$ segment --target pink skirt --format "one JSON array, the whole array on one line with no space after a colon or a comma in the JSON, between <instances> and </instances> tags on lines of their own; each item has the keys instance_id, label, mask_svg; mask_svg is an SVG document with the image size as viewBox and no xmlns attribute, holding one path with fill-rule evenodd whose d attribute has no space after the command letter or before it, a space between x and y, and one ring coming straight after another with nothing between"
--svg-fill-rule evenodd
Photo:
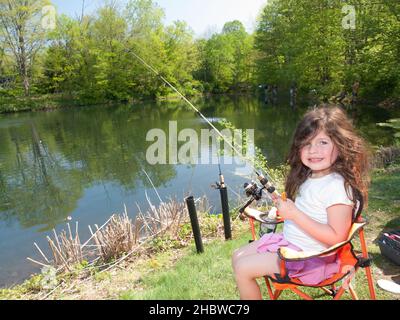
<instances>
[{"instance_id":1,"label":"pink skirt","mask_svg":"<svg viewBox=\"0 0 400 320\"><path fill-rule=\"evenodd\" d=\"M302 283L310 285L315 285L329 278L338 272L340 267L340 262L337 258L337 254L325 257L317 257L299 261L285 261L287 271L290 278L298 278ZM269 233L262 236L258 242L257 253L264 253L269 252L276 253L280 247L287 247L297 251L302 251L300 248L285 240L282 233Z\"/></svg>"}]
</instances>

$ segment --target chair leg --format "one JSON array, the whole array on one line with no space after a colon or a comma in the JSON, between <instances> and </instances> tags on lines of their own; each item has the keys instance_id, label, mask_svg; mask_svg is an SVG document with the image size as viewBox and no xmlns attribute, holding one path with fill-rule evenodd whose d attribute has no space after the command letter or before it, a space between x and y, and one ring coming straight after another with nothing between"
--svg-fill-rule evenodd
<instances>
[{"instance_id":1,"label":"chair leg","mask_svg":"<svg viewBox=\"0 0 400 320\"><path fill-rule=\"evenodd\" d=\"M272 290L271 285L269 280L265 275L264 277L265 281L268 291L269 295L271 300L275 300L273 291Z\"/></svg>"},{"instance_id":2,"label":"chair leg","mask_svg":"<svg viewBox=\"0 0 400 320\"><path fill-rule=\"evenodd\" d=\"M376 297L375 290L373 282L372 273L370 267L366 267L365 270L367 276L369 288L370 296L371 300L376 300Z\"/></svg>"},{"instance_id":3,"label":"chair leg","mask_svg":"<svg viewBox=\"0 0 400 320\"><path fill-rule=\"evenodd\" d=\"M331 296L334 296L335 292L335 290L332 286L332 289L329 289L325 287L321 287L322 290L327 294Z\"/></svg>"},{"instance_id":4,"label":"chair leg","mask_svg":"<svg viewBox=\"0 0 400 320\"><path fill-rule=\"evenodd\" d=\"M371 269L370 268L368 265L366 268L365 266L365 270L368 281L370 296L371 299L374 300L376 299L375 289L374 286ZM364 236L364 232L362 228L359 232L359 237L361 245L362 253L362 254L364 258L368 258L368 255L367 248Z\"/></svg>"},{"instance_id":5,"label":"chair leg","mask_svg":"<svg viewBox=\"0 0 400 320\"><path fill-rule=\"evenodd\" d=\"M354 290L354 289L350 283L349 286L349 290L351 295L354 301L355 300L359 300L359 299L355 291Z\"/></svg>"},{"instance_id":6,"label":"chair leg","mask_svg":"<svg viewBox=\"0 0 400 320\"><path fill-rule=\"evenodd\" d=\"M273 296L273 300L277 300L278 299L282 292L282 290L277 290L276 288L274 295Z\"/></svg>"},{"instance_id":7,"label":"chair leg","mask_svg":"<svg viewBox=\"0 0 400 320\"><path fill-rule=\"evenodd\" d=\"M333 299L334 300L339 300L345 291L345 289L342 285L335 295Z\"/></svg>"},{"instance_id":8,"label":"chair leg","mask_svg":"<svg viewBox=\"0 0 400 320\"><path fill-rule=\"evenodd\" d=\"M305 293L296 288L291 288L291 290L303 298L303 299L308 300L313 300L313 298Z\"/></svg>"}]
</instances>

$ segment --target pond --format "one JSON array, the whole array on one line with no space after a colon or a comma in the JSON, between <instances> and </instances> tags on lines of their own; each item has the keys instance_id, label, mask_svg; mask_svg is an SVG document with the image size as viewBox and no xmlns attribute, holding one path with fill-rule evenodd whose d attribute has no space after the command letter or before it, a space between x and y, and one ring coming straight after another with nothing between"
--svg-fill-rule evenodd
<instances>
[{"instance_id":1,"label":"pond","mask_svg":"<svg viewBox=\"0 0 400 320\"><path fill-rule=\"evenodd\" d=\"M35 241L42 249L47 248L46 236L51 234L54 227L58 232L66 228L66 221L79 222L80 238L83 243L89 236L88 225L101 225L114 213L121 213L126 205L129 216L133 217L140 207L143 212L148 208L146 193L155 206L160 201L152 186L152 182L162 200L172 197L181 200L190 193L196 197L206 195L215 211L220 211L219 194L209 186L219 179L217 161L221 161L222 172L231 191L229 195L231 199L241 192L243 183L249 179L241 173L242 164L228 164L229 157L212 157L214 163L193 165L172 163L152 165L146 160L146 153L154 141L146 141L146 134L155 127L164 131L168 140L171 121L176 121L178 131L187 127L200 134L201 129L209 129L208 124L182 101L167 101L158 103L150 102L132 105L97 106L5 115L0 116L0 288L21 282L40 268L27 261L25 257L39 258L33 245ZM195 104L207 118L216 124L220 119L226 119L239 129L254 129L255 144L263 151L271 168L284 162L295 126L305 111L305 107L292 110L285 101L271 107L256 97L248 96L235 97L220 96L211 98L197 99ZM350 115L365 138L375 145L390 145L394 140L390 129L376 126L376 122L382 122L394 116L393 112L371 106L359 106L349 109ZM209 148L207 144L200 144L200 153Z\"/></svg>"}]
</instances>

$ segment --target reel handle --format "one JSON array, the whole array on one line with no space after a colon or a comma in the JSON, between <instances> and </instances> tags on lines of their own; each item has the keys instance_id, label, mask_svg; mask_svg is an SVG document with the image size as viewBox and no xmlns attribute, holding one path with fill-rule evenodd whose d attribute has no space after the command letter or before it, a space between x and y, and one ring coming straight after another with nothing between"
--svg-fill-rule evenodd
<instances>
[{"instance_id":1,"label":"reel handle","mask_svg":"<svg viewBox=\"0 0 400 320\"><path fill-rule=\"evenodd\" d=\"M287 193L285 192L284 191L281 195L281 198L283 201L287 201ZM277 215L278 216L279 216L279 212L278 209L276 213Z\"/></svg>"}]
</instances>

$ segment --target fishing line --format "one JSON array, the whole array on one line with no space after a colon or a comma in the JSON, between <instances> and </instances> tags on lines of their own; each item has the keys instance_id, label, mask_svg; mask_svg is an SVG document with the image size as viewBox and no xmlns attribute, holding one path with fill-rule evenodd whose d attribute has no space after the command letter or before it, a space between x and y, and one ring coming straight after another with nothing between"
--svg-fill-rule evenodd
<instances>
[{"instance_id":1,"label":"fishing line","mask_svg":"<svg viewBox=\"0 0 400 320\"><path fill-rule=\"evenodd\" d=\"M153 188L161 203L163 202L163 201L160 196L158 192L151 179L145 170L142 167L142 170L145 174L150 182Z\"/></svg>"},{"instance_id":2,"label":"fishing line","mask_svg":"<svg viewBox=\"0 0 400 320\"><path fill-rule=\"evenodd\" d=\"M237 155L242 159L244 159L247 164L249 164L256 174L258 179L269 193L275 193L278 195L275 188L269 181L273 182L270 175L267 174L268 178L267 180L262 174L261 175L255 167L254 161L250 161L250 159L244 157L242 153L228 141L224 135L203 115L184 95L180 92L166 79L154 68L143 59L131 50L126 50L135 56L139 61L156 75L159 77L175 92L187 103L191 106L200 117L210 126Z\"/></svg>"}]
</instances>

